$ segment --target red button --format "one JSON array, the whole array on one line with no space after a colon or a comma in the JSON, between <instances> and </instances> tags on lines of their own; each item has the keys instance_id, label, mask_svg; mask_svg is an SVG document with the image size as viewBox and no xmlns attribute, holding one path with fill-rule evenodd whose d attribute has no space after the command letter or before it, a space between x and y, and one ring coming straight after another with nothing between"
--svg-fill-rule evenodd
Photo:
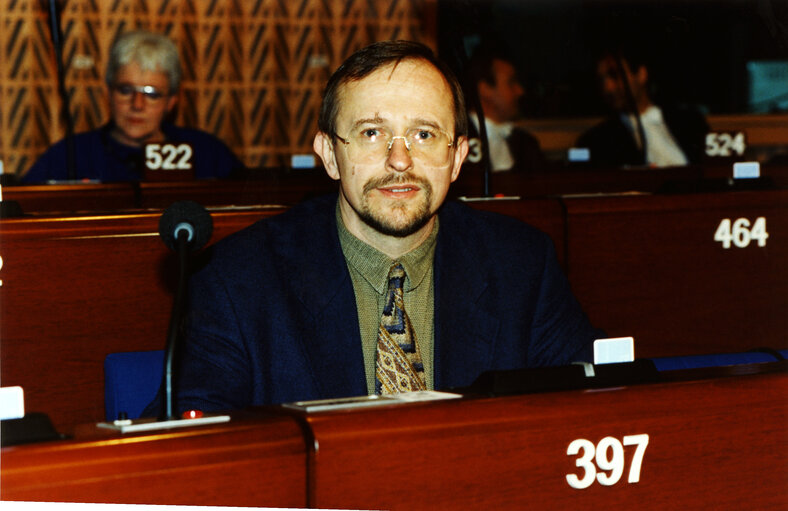
<instances>
[{"instance_id":1,"label":"red button","mask_svg":"<svg viewBox=\"0 0 788 511\"><path fill-rule=\"evenodd\" d=\"M184 412L183 411L182 418L187 419L193 419L200 418L203 416L203 412L199 410L189 410Z\"/></svg>"}]
</instances>

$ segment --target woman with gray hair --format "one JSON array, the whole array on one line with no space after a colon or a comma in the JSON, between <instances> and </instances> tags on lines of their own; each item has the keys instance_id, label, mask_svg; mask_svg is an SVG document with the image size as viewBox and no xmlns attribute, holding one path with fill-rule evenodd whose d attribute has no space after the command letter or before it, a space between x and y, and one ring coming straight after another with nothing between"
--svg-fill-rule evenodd
<instances>
[{"instance_id":1,"label":"woman with gray hair","mask_svg":"<svg viewBox=\"0 0 788 511\"><path fill-rule=\"evenodd\" d=\"M76 158L76 179L103 182L136 181L144 179L148 172L184 171L178 175L192 175L197 178L211 178L224 177L243 169L243 165L227 146L216 137L200 130L175 126L166 120L177 103L182 73L178 51L173 41L163 35L145 31L133 31L121 35L112 46L105 75L109 101L110 121L98 129L76 135L73 139ZM61 140L46 151L22 178L23 183L57 182L69 179L66 163L66 140Z\"/></svg>"}]
</instances>

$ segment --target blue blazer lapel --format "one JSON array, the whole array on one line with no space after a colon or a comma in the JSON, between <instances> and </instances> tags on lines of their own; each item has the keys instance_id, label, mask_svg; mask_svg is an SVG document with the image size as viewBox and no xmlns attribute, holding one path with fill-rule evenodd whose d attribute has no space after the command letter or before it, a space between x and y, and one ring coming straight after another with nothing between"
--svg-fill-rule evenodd
<instances>
[{"instance_id":1,"label":"blue blazer lapel","mask_svg":"<svg viewBox=\"0 0 788 511\"><path fill-rule=\"evenodd\" d=\"M305 330L312 333L300 341L312 370L312 375L320 395L324 398L360 395L366 394L366 381L355 298L352 284L340 246L334 218L335 197L324 211L315 211L308 224L304 226L313 242L311 251L293 254L291 272L294 290L305 310L304 321L310 323Z\"/></svg>"},{"instance_id":2,"label":"blue blazer lapel","mask_svg":"<svg viewBox=\"0 0 788 511\"><path fill-rule=\"evenodd\" d=\"M495 342L499 329L499 320L486 312L479 306L484 300L487 287L486 267L475 252L473 244L464 238L460 224L454 223L453 204L446 204L440 218L440 224L434 264L435 286L435 322L434 369L436 390L470 385L477 376L491 365Z\"/></svg>"}]
</instances>

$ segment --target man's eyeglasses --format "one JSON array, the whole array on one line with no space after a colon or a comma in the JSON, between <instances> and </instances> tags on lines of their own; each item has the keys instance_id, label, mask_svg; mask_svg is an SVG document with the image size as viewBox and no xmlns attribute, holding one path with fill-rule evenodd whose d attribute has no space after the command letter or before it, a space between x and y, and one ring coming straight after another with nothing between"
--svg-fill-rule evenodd
<instances>
[{"instance_id":1,"label":"man's eyeglasses","mask_svg":"<svg viewBox=\"0 0 788 511\"><path fill-rule=\"evenodd\" d=\"M112 88L118 99L124 102L131 101L136 93L138 93L142 95L148 103L153 103L159 101L167 95L165 92L155 87L148 85L137 86L129 84L115 84Z\"/></svg>"},{"instance_id":2,"label":"man's eyeglasses","mask_svg":"<svg viewBox=\"0 0 788 511\"><path fill-rule=\"evenodd\" d=\"M435 166L442 166L449 162L450 148L454 145L451 137L442 130L432 127L410 128L404 135L394 136L390 130L382 127L363 127L346 137L334 136L346 145L348 152L348 156L352 161L362 164L371 164L378 163L386 159L396 139L401 139L412 157L428 165Z\"/></svg>"}]
</instances>

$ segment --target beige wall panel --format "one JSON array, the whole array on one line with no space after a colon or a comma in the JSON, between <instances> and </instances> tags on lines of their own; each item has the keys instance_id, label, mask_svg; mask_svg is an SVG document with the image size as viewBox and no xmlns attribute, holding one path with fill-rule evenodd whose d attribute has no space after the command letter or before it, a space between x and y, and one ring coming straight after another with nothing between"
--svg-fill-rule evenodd
<instances>
[{"instance_id":1,"label":"beige wall panel","mask_svg":"<svg viewBox=\"0 0 788 511\"><path fill-rule=\"evenodd\" d=\"M184 64L182 91L175 118L177 124L197 127L216 134L232 148L251 167L288 165L291 154L311 154L311 140L315 130L322 88L331 71L351 52L375 40L397 38L419 40L434 46L435 27L424 27L424 20L435 18L424 13L435 8L435 1L424 0L68 0L62 13L64 76L76 133L95 128L108 121L108 110L103 76L109 47L118 34L138 27L166 33L178 43ZM48 146L65 136L53 46L50 37L46 4L36 0L3 1L0 12L0 155L7 173L22 174Z\"/></svg>"}]
</instances>

